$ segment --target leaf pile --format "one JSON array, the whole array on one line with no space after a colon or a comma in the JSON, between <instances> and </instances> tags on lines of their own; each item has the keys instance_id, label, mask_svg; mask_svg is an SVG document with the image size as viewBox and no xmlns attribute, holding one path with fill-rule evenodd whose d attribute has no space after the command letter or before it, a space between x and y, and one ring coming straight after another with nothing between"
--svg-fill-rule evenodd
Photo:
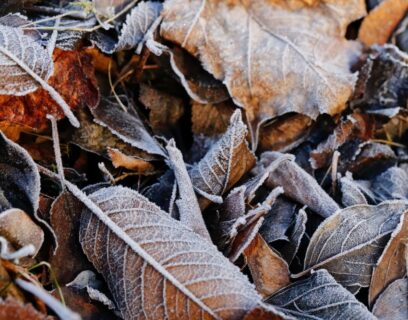
<instances>
[{"instance_id":1,"label":"leaf pile","mask_svg":"<svg viewBox=\"0 0 408 320\"><path fill-rule=\"evenodd\" d=\"M405 0L364 1L244 0L61 0L12 1L0 3L0 319L273 319L408 319L408 6Z\"/></svg>"}]
</instances>

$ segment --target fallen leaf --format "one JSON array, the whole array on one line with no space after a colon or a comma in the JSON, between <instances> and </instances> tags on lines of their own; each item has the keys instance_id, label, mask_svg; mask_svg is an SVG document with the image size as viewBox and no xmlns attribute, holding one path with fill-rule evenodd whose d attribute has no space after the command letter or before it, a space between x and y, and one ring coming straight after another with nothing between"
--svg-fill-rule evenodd
<instances>
[{"instance_id":1,"label":"fallen leaf","mask_svg":"<svg viewBox=\"0 0 408 320\"><path fill-rule=\"evenodd\" d=\"M231 96L238 105L244 107L251 121L256 118L264 120L289 112L299 112L315 118L321 113L336 114L342 110L354 87L355 77L350 71L350 64L358 52L356 44L346 41L344 37L347 25L365 14L365 2L358 0L332 3L320 2L313 6L301 2L269 1L220 2L215 0L203 1L172 0L165 2L162 14L161 34L165 39L175 42L200 59L205 69L225 83Z\"/></svg>"},{"instance_id":2,"label":"fallen leaf","mask_svg":"<svg viewBox=\"0 0 408 320\"><path fill-rule=\"evenodd\" d=\"M15 249L19 249L30 244L34 246L35 250L32 255L33 257L36 256L42 245L44 241L44 233L42 229L36 224L32 220L25 212L19 209L10 209L0 213L0 235L8 240L10 244L12 244Z\"/></svg>"},{"instance_id":3,"label":"fallen leaf","mask_svg":"<svg viewBox=\"0 0 408 320\"><path fill-rule=\"evenodd\" d=\"M386 246L373 271L369 291L369 303L371 306L380 293L395 280L402 278L406 275L407 269L406 253L408 241L408 212L404 212L401 216L400 222L391 235L391 238Z\"/></svg>"},{"instance_id":4,"label":"fallen leaf","mask_svg":"<svg viewBox=\"0 0 408 320\"><path fill-rule=\"evenodd\" d=\"M361 42L368 46L376 44L385 44L391 36L394 30L397 26L399 22L404 16L408 8L408 3L404 0L383 0L374 9L370 11L368 15L364 18L359 31L358 37Z\"/></svg>"},{"instance_id":5,"label":"fallen leaf","mask_svg":"<svg viewBox=\"0 0 408 320\"><path fill-rule=\"evenodd\" d=\"M310 241L306 254L304 263L305 271L299 274L304 274L312 269L326 268L340 284L354 292L358 291L362 287L369 287L373 269L386 245L391 234L397 226L401 216L407 210L407 203L403 201L389 201L376 206L366 205L357 205L343 209L324 221L314 233Z\"/></svg>"},{"instance_id":6,"label":"fallen leaf","mask_svg":"<svg viewBox=\"0 0 408 320\"><path fill-rule=\"evenodd\" d=\"M244 254L248 266L251 272L251 274L258 292L264 297L269 296L278 290L286 286L290 283L289 274L289 268L287 263L275 252L267 244L260 234L257 234L248 247L244 250Z\"/></svg>"},{"instance_id":7,"label":"fallen leaf","mask_svg":"<svg viewBox=\"0 0 408 320\"><path fill-rule=\"evenodd\" d=\"M344 207L347 207L360 204L367 204L367 201L363 193L360 189L358 185L354 182L352 178L347 176L341 178L340 181L340 185L342 196L342 200L341 200Z\"/></svg>"},{"instance_id":8,"label":"fallen leaf","mask_svg":"<svg viewBox=\"0 0 408 320\"><path fill-rule=\"evenodd\" d=\"M393 319L394 320L403 320L407 319L408 315L408 301L407 297L408 293L408 282L407 278L403 278L395 281L388 286L385 290L379 297L373 308L373 313L378 319L383 320Z\"/></svg>"},{"instance_id":9,"label":"fallen leaf","mask_svg":"<svg viewBox=\"0 0 408 320\"><path fill-rule=\"evenodd\" d=\"M348 291L336 282L330 274L325 270L319 270L312 273L310 277L306 279L298 281L279 291L274 295L265 301L272 304L297 319L328 319L332 318L339 319L366 319L375 320L376 318L369 312L365 306L361 303Z\"/></svg>"},{"instance_id":10,"label":"fallen leaf","mask_svg":"<svg viewBox=\"0 0 408 320\"><path fill-rule=\"evenodd\" d=\"M382 201L395 199L399 199L404 200L408 199L408 188L406 182L408 179L408 172L398 167L391 167L379 175L374 178L371 184L371 190L375 197L377 201Z\"/></svg>"},{"instance_id":11,"label":"fallen leaf","mask_svg":"<svg viewBox=\"0 0 408 320\"><path fill-rule=\"evenodd\" d=\"M252 152L248 149L248 145L246 139L247 129L241 118L241 113L238 109L231 117L228 129L220 139L212 147L201 161L194 166L189 172L193 184L195 189L201 197L199 199L200 206L203 211L213 200L213 196L217 197L220 196L230 189L240 178L252 168L255 163L255 158Z\"/></svg>"},{"instance_id":12,"label":"fallen leaf","mask_svg":"<svg viewBox=\"0 0 408 320\"><path fill-rule=\"evenodd\" d=\"M23 304L13 299L9 298L4 301L0 301L0 320L24 320L28 319L33 320L51 320L51 317L46 316L46 315L41 313L34 308L31 304Z\"/></svg>"},{"instance_id":13,"label":"fallen leaf","mask_svg":"<svg viewBox=\"0 0 408 320\"><path fill-rule=\"evenodd\" d=\"M108 153L114 167L117 168L121 167L144 175L151 174L155 172L155 167L150 162L131 156L129 156L121 152L120 150L112 148L108 148Z\"/></svg>"},{"instance_id":14,"label":"fallen leaf","mask_svg":"<svg viewBox=\"0 0 408 320\"><path fill-rule=\"evenodd\" d=\"M87 269L91 266L84 254L83 254L81 246L78 240L78 236L81 212L83 209L83 204L67 191L63 191L52 204L50 214L50 222L56 236L57 244L55 251L49 260L59 284L64 285L73 280L76 275L83 270Z\"/></svg>"},{"instance_id":15,"label":"fallen leaf","mask_svg":"<svg viewBox=\"0 0 408 320\"><path fill-rule=\"evenodd\" d=\"M106 280L115 301L123 317L132 318L143 316L154 318L168 318L189 319L198 317L213 318L241 318L260 302L260 297L244 275L208 242L172 218L158 207L136 192L122 187L112 187L97 191L86 200L77 192L82 199L92 210L84 211L81 218L80 241L86 254ZM151 286L147 291L145 285ZM157 283L152 288L151 283Z\"/></svg>"},{"instance_id":16,"label":"fallen leaf","mask_svg":"<svg viewBox=\"0 0 408 320\"><path fill-rule=\"evenodd\" d=\"M53 56L54 62L54 74L49 80L49 85L53 87L65 100L72 109L78 109L82 106L87 105L91 107L97 105L99 99L99 95L91 59L89 55L84 52L74 51L64 51L56 49ZM49 122L46 118L46 114L52 114L59 119L63 118L63 114L59 107L46 90L42 89L38 90L24 96L12 96L0 95L0 128L6 128L9 126L17 126L20 131L43 130L48 126Z\"/></svg>"}]
</instances>

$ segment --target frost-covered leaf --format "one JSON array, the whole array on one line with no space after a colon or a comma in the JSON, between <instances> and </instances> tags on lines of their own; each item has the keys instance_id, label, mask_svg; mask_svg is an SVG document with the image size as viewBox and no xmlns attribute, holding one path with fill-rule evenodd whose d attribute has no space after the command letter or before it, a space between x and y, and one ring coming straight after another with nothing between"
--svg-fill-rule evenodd
<instances>
[{"instance_id":1,"label":"frost-covered leaf","mask_svg":"<svg viewBox=\"0 0 408 320\"><path fill-rule=\"evenodd\" d=\"M356 44L344 40L347 25L365 14L365 2L361 0L334 2L319 2L314 5L299 1L243 1L193 0L170 0L165 2L162 16L161 35L168 40L175 42L200 59L205 69L224 82L235 102L246 109L250 120L270 118L288 112L302 113L314 118L321 113L335 114L341 111L353 90L355 77L350 71L350 64L358 52Z\"/></svg>"},{"instance_id":2,"label":"frost-covered leaf","mask_svg":"<svg viewBox=\"0 0 408 320\"><path fill-rule=\"evenodd\" d=\"M365 306L361 303L348 291L336 282L330 274L325 270L319 270L312 273L310 277L306 279L298 281L281 290L266 301L283 310L297 319L312 319L316 320L337 319L354 319L375 320L376 318L369 312Z\"/></svg>"},{"instance_id":3,"label":"frost-covered leaf","mask_svg":"<svg viewBox=\"0 0 408 320\"><path fill-rule=\"evenodd\" d=\"M187 228L135 191L121 187L114 187L98 190L85 199L79 190L69 186L92 211L87 210L82 213L81 221L80 240L85 253L105 279L116 303L123 317L129 319L143 317L160 319L177 317L179 319L204 318L241 318L261 302L260 297L244 275L207 241Z\"/></svg>"},{"instance_id":4,"label":"frost-covered leaf","mask_svg":"<svg viewBox=\"0 0 408 320\"><path fill-rule=\"evenodd\" d=\"M41 313L34 308L32 304L29 303L25 304L21 303L14 299L10 298L4 300L0 300L0 319L6 319L11 320L9 319L18 320L22 319L41 320L48 320L49 317L42 313Z\"/></svg>"},{"instance_id":5,"label":"frost-covered leaf","mask_svg":"<svg viewBox=\"0 0 408 320\"><path fill-rule=\"evenodd\" d=\"M342 204L346 207L354 205L363 204L367 204L367 201L363 193L360 189L359 185L350 177L346 175L346 176L341 178L340 181L340 185L342 196Z\"/></svg>"},{"instance_id":6,"label":"frost-covered leaf","mask_svg":"<svg viewBox=\"0 0 408 320\"><path fill-rule=\"evenodd\" d=\"M141 51L141 45L143 45L145 41L145 36L159 16L162 8L162 3L158 2L149 1L147 2L141 2L127 15L126 20L121 30L121 33L118 39L118 42L115 48L116 51L125 50L136 48L136 51L139 55Z\"/></svg>"},{"instance_id":7,"label":"frost-covered leaf","mask_svg":"<svg viewBox=\"0 0 408 320\"><path fill-rule=\"evenodd\" d=\"M404 278L395 281L388 286L385 290L379 297L373 308L372 312L378 319L383 320L406 320L408 317L408 278Z\"/></svg>"},{"instance_id":8,"label":"frost-covered leaf","mask_svg":"<svg viewBox=\"0 0 408 320\"><path fill-rule=\"evenodd\" d=\"M17 144L7 139L0 131L0 207L1 211L11 208L19 208L31 215L36 214L39 205L40 187L40 177L36 165L26 150Z\"/></svg>"},{"instance_id":9,"label":"frost-covered leaf","mask_svg":"<svg viewBox=\"0 0 408 320\"><path fill-rule=\"evenodd\" d=\"M69 106L56 90L47 83L54 70L52 59L47 50L40 45L29 36L24 35L22 29L0 25L0 64L1 68L0 75L0 95L9 95L22 96L33 92L41 87L47 91L55 102L61 107L67 117L74 126L79 127L78 121L73 114Z\"/></svg>"},{"instance_id":10,"label":"frost-covered leaf","mask_svg":"<svg viewBox=\"0 0 408 320\"><path fill-rule=\"evenodd\" d=\"M408 230L408 212L405 212L401 217L399 225L396 228L391 235L391 239L386 246L373 271L369 291L369 301L370 305L374 302L378 295L393 281L403 277L406 275L407 269L407 258Z\"/></svg>"},{"instance_id":11,"label":"frost-covered leaf","mask_svg":"<svg viewBox=\"0 0 408 320\"><path fill-rule=\"evenodd\" d=\"M214 197L219 197L227 191L246 173L252 168L255 163L255 158L252 152L248 149L248 145L246 140L247 128L241 118L241 113L238 109L231 117L228 129L222 137L214 144L201 161L194 166L189 172L192 181L195 189L202 196L199 200L202 209L208 206Z\"/></svg>"},{"instance_id":12,"label":"frost-covered leaf","mask_svg":"<svg viewBox=\"0 0 408 320\"><path fill-rule=\"evenodd\" d=\"M408 173L404 169L397 167L391 167L379 175L374 178L371 184L371 189L377 201L383 201L388 200L399 199L403 200L408 199L408 186L406 182L408 181Z\"/></svg>"},{"instance_id":13,"label":"frost-covered leaf","mask_svg":"<svg viewBox=\"0 0 408 320\"><path fill-rule=\"evenodd\" d=\"M286 286L290 283L289 274L289 268L287 263L275 252L267 244L260 234L257 234L248 247L244 251L245 258L258 292L263 296L269 296L278 290Z\"/></svg>"},{"instance_id":14,"label":"frost-covered leaf","mask_svg":"<svg viewBox=\"0 0 408 320\"><path fill-rule=\"evenodd\" d=\"M150 135L142 121L138 115L130 110L130 106L128 111L124 111L117 103L113 103L105 99L95 108L90 108L92 114L96 123L107 128L115 135L125 142L132 146L140 149L154 155L159 155L165 157L165 154L162 148L155 138Z\"/></svg>"},{"instance_id":15,"label":"frost-covered leaf","mask_svg":"<svg viewBox=\"0 0 408 320\"><path fill-rule=\"evenodd\" d=\"M318 214L324 217L328 217L336 212L340 208L337 204L322 188L315 179L293 161L293 157L290 155L285 155L278 152L264 152L261 157L261 166L258 170L270 172L269 177L266 182L266 185L271 188L279 186L283 187L286 196L302 204L307 206Z\"/></svg>"},{"instance_id":16,"label":"frost-covered leaf","mask_svg":"<svg viewBox=\"0 0 408 320\"><path fill-rule=\"evenodd\" d=\"M355 292L361 287L369 287L373 269L389 239L391 234L399 223L401 215L408 209L408 203L403 201L389 201L376 206L364 205L357 205L340 210L334 215L325 220L314 233L311 239L306 253L304 265L306 270L302 274L311 269L327 269L339 283Z\"/></svg>"}]
</instances>

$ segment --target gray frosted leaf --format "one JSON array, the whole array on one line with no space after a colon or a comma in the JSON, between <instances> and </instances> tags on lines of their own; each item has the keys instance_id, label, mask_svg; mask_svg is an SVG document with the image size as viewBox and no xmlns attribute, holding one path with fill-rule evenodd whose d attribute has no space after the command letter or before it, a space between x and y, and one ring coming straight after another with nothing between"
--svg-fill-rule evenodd
<instances>
[{"instance_id":1,"label":"gray frosted leaf","mask_svg":"<svg viewBox=\"0 0 408 320\"><path fill-rule=\"evenodd\" d=\"M21 29L0 25L0 94L5 95L15 95L19 96L28 94L39 88L40 84L35 78L39 78L46 82L50 77L53 71L53 61L46 49L33 40L32 37L26 36Z\"/></svg>"},{"instance_id":2,"label":"gray frosted leaf","mask_svg":"<svg viewBox=\"0 0 408 320\"><path fill-rule=\"evenodd\" d=\"M372 311L377 318L381 320L404 320L408 319L408 281L407 277L402 279L399 279L390 284L381 295L380 295L375 304Z\"/></svg>"},{"instance_id":3,"label":"gray frosted leaf","mask_svg":"<svg viewBox=\"0 0 408 320\"><path fill-rule=\"evenodd\" d=\"M0 131L0 211L10 208L19 208L31 215L35 214L39 206L40 186L40 176L36 166L27 151L15 143L8 139ZM1 207L4 203L8 204L8 207Z\"/></svg>"},{"instance_id":4,"label":"gray frosted leaf","mask_svg":"<svg viewBox=\"0 0 408 320\"><path fill-rule=\"evenodd\" d=\"M372 183L371 190L376 197L377 201L382 201L396 199L404 199L404 200L408 198L408 187L407 183L408 179L408 175L406 171L400 168L396 167L391 167L384 172L380 175L375 178Z\"/></svg>"},{"instance_id":5,"label":"gray frosted leaf","mask_svg":"<svg viewBox=\"0 0 408 320\"><path fill-rule=\"evenodd\" d=\"M359 204L367 204L367 201L363 193L358 186L351 177L349 177L345 176L340 179L340 185L342 196L342 204L346 207Z\"/></svg>"},{"instance_id":6,"label":"gray frosted leaf","mask_svg":"<svg viewBox=\"0 0 408 320\"><path fill-rule=\"evenodd\" d=\"M159 16L163 5L159 2L152 2L141 2L127 15L126 20L123 26L115 49L116 51L123 50L127 50L135 48L144 43L144 39L146 34Z\"/></svg>"},{"instance_id":7,"label":"gray frosted leaf","mask_svg":"<svg viewBox=\"0 0 408 320\"><path fill-rule=\"evenodd\" d=\"M218 197L227 191L247 172L252 168L255 163L255 158L253 154L249 149L246 139L247 133L247 128L241 118L241 112L238 110L234 112L231 118L229 127L222 137L214 144L201 161L194 166L189 172L192 181L195 189L203 197L199 199L201 209L204 209L211 201L213 196Z\"/></svg>"},{"instance_id":8,"label":"gray frosted leaf","mask_svg":"<svg viewBox=\"0 0 408 320\"><path fill-rule=\"evenodd\" d=\"M375 320L376 318L369 312L365 306L361 303L347 290L337 283L329 273L325 270L319 270L313 273L309 278L296 282L281 290L266 300L278 308L282 308L287 313L293 316L297 319L311 319L315 320L320 319L336 319Z\"/></svg>"},{"instance_id":9,"label":"gray frosted leaf","mask_svg":"<svg viewBox=\"0 0 408 320\"><path fill-rule=\"evenodd\" d=\"M138 148L151 154L165 156L164 151L155 138L153 138L147 130L144 124L138 115L134 112L129 111L127 112L120 108L118 104L110 102L109 100L103 99L96 108L91 108L90 110L95 119L94 120L97 124L106 127L115 135L125 142L130 144L132 146Z\"/></svg>"},{"instance_id":10,"label":"gray frosted leaf","mask_svg":"<svg viewBox=\"0 0 408 320\"><path fill-rule=\"evenodd\" d=\"M365 205L357 205L343 209L327 219L320 225L311 238L305 257L305 271L300 274L304 274L307 270L324 268L328 270L339 283L355 292L361 287L369 287L373 269L377 262L393 231L400 222L400 217L408 207L408 202L402 201L388 201L375 206Z\"/></svg>"},{"instance_id":11,"label":"gray frosted leaf","mask_svg":"<svg viewBox=\"0 0 408 320\"><path fill-rule=\"evenodd\" d=\"M81 219L80 240L84 251L97 270L105 279L117 306L125 319L139 319L143 318L156 319L172 318L182 319L219 318L240 319L262 301L253 286L237 267L230 263L215 247L191 230L187 228L135 191L122 187L110 187L101 189L90 195L88 199L82 199L90 210L83 211ZM68 186L79 195L80 191Z\"/></svg>"}]
</instances>

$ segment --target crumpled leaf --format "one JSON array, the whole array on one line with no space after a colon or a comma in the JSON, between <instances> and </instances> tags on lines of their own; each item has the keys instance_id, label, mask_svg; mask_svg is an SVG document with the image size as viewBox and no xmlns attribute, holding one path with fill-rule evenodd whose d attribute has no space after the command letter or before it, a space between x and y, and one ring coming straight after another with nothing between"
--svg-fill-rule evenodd
<instances>
[{"instance_id":1,"label":"crumpled leaf","mask_svg":"<svg viewBox=\"0 0 408 320\"><path fill-rule=\"evenodd\" d=\"M36 320L50 320L50 317L46 316L47 315L41 313L34 308L31 304L23 304L13 299L9 298L4 301L0 301L0 319L9 320L21 320L25 319Z\"/></svg>"},{"instance_id":2,"label":"crumpled leaf","mask_svg":"<svg viewBox=\"0 0 408 320\"><path fill-rule=\"evenodd\" d=\"M355 44L343 39L347 25L365 14L365 1L357 0L342 2L320 2L313 6L297 1L288 3L287 1L232 1L226 2L214 0L203 1L171 0L165 2L162 16L161 35L168 40L175 42L200 59L205 69L224 82L236 104L245 108L250 120L259 119L266 119L289 112L303 113L315 119L320 113L335 114L343 110L354 86L355 77L349 70L350 64L358 51Z\"/></svg>"},{"instance_id":3,"label":"crumpled leaf","mask_svg":"<svg viewBox=\"0 0 408 320\"><path fill-rule=\"evenodd\" d=\"M390 38L392 33L408 9L408 2L404 0L384 0L373 9L369 13L364 19L359 29L358 37L361 42L368 46L376 44L385 44Z\"/></svg>"},{"instance_id":4,"label":"crumpled leaf","mask_svg":"<svg viewBox=\"0 0 408 320\"><path fill-rule=\"evenodd\" d=\"M138 173L144 175L146 175L154 173L154 166L148 161L131 156L127 155L123 153L119 150L114 148L108 148L108 153L114 167L117 168L121 167Z\"/></svg>"},{"instance_id":5,"label":"crumpled leaf","mask_svg":"<svg viewBox=\"0 0 408 320\"><path fill-rule=\"evenodd\" d=\"M293 161L294 160L292 155L285 155L278 152L264 152L261 156L261 168L256 168L262 171L265 170L270 173L266 183L268 187L273 188L281 185L284 189L286 196L302 204L307 206L318 214L326 218L335 213L340 208L337 204L319 185L316 180Z\"/></svg>"},{"instance_id":6,"label":"crumpled leaf","mask_svg":"<svg viewBox=\"0 0 408 320\"><path fill-rule=\"evenodd\" d=\"M53 87L62 96L72 109L80 109L80 107L86 105L92 107L98 104L99 98L99 94L91 58L87 53L76 51L63 51L55 48L53 57L54 61L54 74L49 80L49 85ZM16 126L22 130L42 130L49 126L49 120L45 118L47 114L52 114L58 119L63 118L63 114L58 106L45 89L40 89L30 94L23 96L14 96L0 95L0 127L5 128L12 126Z\"/></svg>"},{"instance_id":7,"label":"crumpled leaf","mask_svg":"<svg viewBox=\"0 0 408 320\"><path fill-rule=\"evenodd\" d=\"M397 167L391 167L379 175L374 178L371 184L371 190L377 201L382 201L395 199L399 199L403 200L408 199L408 187L406 183L408 180L408 172L401 168Z\"/></svg>"},{"instance_id":8,"label":"crumpled leaf","mask_svg":"<svg viewBox=\"0 0 408 320\"><path fill-rule=\"evenodd\" d=\"M361 303L348 291L338 284L326 270L319 270L312 273L310 277L304 280L298 281L279 291L274 295L266 300L268 302L283 310L297 319L356 319L375 320L376 318L369 312L365 306Z\"/></svg>"},{"instance_id":9,"label":"crumpled leaf","mask_svg":"<svg viewBox=\"0 0 408 320\"><path fill-rule=\"evenodd\" d=\"M408 315L408 282L407 278L403 278L395 281L389 285L386 289L379 297L373 308L372 312L378 319L383 320L393 319L394 320L403 320L407 319Z\"/></svg>"},{"instance_id":10,"label":"crumpled leaf","mask_svg":"<svg viewBox=\"0 0 408 320\"><path fill-rule=\"evenodd\" d=\"M408 203L403 201L388 201L375 206L365 205L357 205L340 210L334 215L325 220L314 233L310 241L306 254L304 264L305 270L301 275L311 269L327 269L340 284L354 292L358 291L360 287L368 287L370 284L372 271L389 239L391 234L399 223L401 215L408 209Z\"/></svg>"},{"instance_id":11,"label":"crumpled leaf","mask_svg":"<svg viewBox=\"0 0 408 320\"><path fill-rule=\"evenodd\" d=\"M278 290L284 287L290 283L289 274L290 274L288 264L275 252L267 244L260 234L257 234L248 247L244 251L245 258L258 292L263 296L269 296Z\"/></svg>"},{"instance_id":12,"label":"crumpled leaf","mask_svg":"<svg viewBox=\"0 0 408 320\"><path fill-rule=\"evenodd\" d=\"M109 187L90 194L89 199L84 199L79 190L75 191L80 198L91 210L84 211L81 218L80 241L86 254L106 280L115 301L123 317L130 319L141 317L156 318L169 318L188 319L198 317L213 318L241 318L261 302L260 297L244 275L220 253L206 241L168 215L135 191L121 187Z\"/></svg>"},{"instance_id":13,"label":"crumpled leaf","mask_svg":"<svg viewBox=\"0 0 408 320\"><path fill-rule=\"evenodd\" d=\"M369 304L371 305L382 291L393 281L405 276L407 271L407 251L406 253L408 242L408 212L405 212L401 217L399 225L396 228L391 235L391 239L386 246L373 271L369 291Z\"/></svg>"},{"instance_id":14,"label":"crumpled leaf","mask_svg":"<svg viewBox=\"0 0 408 320\"><path fill-rule=\"evenodd\" d=\"M8 240L10 244L12 244L15 249L19 249L25 246L33 245L35 250L32 255L33 257L36 256L42 245L44 241L44 233L42 229L36 224L33 221L25 212L19 209L10 209L0 213L0 235Z\"/></svg>"},{"instance_id":15,"label":"crumpled leaf","mask_svg":"<svg viewBox=\"0 0 408 320\"><path fill-rule=\"evenodd\" d=\"M156 20L159 16L162 8L162 3L151 1L146 2L140 2L137 6L133 8L131 12L127 15L126 20L122 27L121 32L118 39L118 43L116 44L115 51L127 50L137 48L135 53L140 54L143 45L145 41L145 36Z\"/></svg>"},{"instance_id":16,"label":"crumpled leaf","mask_svg":"<svg viewBox=\"0 0 408 320\"><path fill-rule=\"evenodd\" d=\"M248 149L248 145L246 139L247 129L241 118L241 113L238 109L231 117L228 129L220 139L215 143L202 160L193 167L189 172L193 184L196 191L202 196L199 200L200 206L202 210L208 206L213 199L220 196L230 189L240 178L252 168L255 163L255 158L252 152Z\"/></svg>"},{"instance_id":17,"label":"crumpled leaf","mask_svg":"<svg viewBox=\"0 0 408 320\"><path fill-rule=\"evenodd\" d=\"M359 184L356 184L352 178L353 177L346 176L341 178L340 181L340 185L342 196L342 203L344 207L347 207L360 204L367 204L367 201L363 193L360 189L358 185Z\"/></svg>"},{"instance_id":18,"label":"crumpled leaf","mask_svg":"<svg viewBox=\"0 0 408 320\"><path fill-rule=\"evenodd\" d=\"M165 153L159 143L150 134L145 127L142 121L138 115L129 109L126 113L118 104L113 103L108 100L102 100L100 104L95 108L90 109L96 123L107 128L115 135L125 142L132 146L147 152L153 155L159 155L165 157Z\"/></svg>"}]
</instances>

